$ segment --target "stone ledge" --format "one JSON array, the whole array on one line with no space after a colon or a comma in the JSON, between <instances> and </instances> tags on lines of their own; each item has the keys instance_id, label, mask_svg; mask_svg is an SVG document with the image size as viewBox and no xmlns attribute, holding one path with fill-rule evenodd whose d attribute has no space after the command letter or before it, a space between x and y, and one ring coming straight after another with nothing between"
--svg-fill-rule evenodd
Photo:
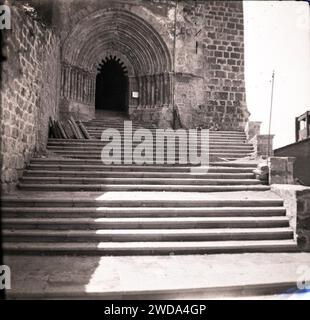
<instances>
[{"instance_id":1,"label":"stone ledge","mask_svg":"<svg viewBox=\"0 0 310 320\"><path fill-rule=\"evenodd\" d=\"M273 184L270 189L284 200L284 205L287 210L287 215L290 221L290 225L294 230L295 237L298 243L299 249L303 251L310 251L310 187L306 187L297 185L291 185Z\"/></svg>"},{"instance_id":2,"label":"stone ledge","mask_svg":"<svg viewBox=\"0 0 310 320\"><path fill-rule=\"evenodd\" d=\"M293 157L271 157L268 159L269 173L269 183L270 185L275 184L282 184L293 185L295 181L294 180L294 163L296 159Z\"/></svg>"}]
</instances>

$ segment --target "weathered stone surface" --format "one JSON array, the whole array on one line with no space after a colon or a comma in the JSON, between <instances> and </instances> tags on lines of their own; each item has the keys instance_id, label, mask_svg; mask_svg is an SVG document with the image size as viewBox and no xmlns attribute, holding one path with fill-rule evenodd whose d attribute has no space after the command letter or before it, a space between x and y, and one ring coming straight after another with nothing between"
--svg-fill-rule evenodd
<instances>
[{"instance_id":1,"label":"weathered stone surface","mask_svg":"<svg viewBox=\"0 0 310 320\"><path fill-rule=\"evenodd\" d=\"M255 135L251 140L250 138L249 143L252 143L254 148L254 155L258 157L260 157L261 156L267 158L265 157L272 156L273 154L273 141L274 135L263 135L257 134L259 135Z\"/></svg>"},{"instance_id":2,"label":"weathered stone surface","mask_svg":"<svg viewBox=\"0 0 310 320\"><path fill-rule=\"evenodd\" d=\"M58 82L60 55L58 39L51 30L25 12L21 6L12 6L12 30L3 32L5 46L4 52L7 59L4 63L2 72L3 80L3 89L1 95L1 157L2 161L1 176L2 191L7 191L14 188L19 176L32 155L44 153L48 135L48 116L58 117L58 108L59 86Z\"/></svg>"},{"instance_id":3,"label":"weathered stone surface","mask_svg":"<svg viewBox=\"0 0 310 320\"><path fill-rule=\"evenodd\" d=\"M293 185L285 185L275 184L271 186L273 192L277 194L284 200L284 204L287 210L287 214L290 220L290 225L294 230L297 237L298 245L301 250L306 251L310 251L310 188L301 186Z\"/></svg>"},{"instance_id":4,"label":"weathered stone surface","mask_svg":"<svg viewBox=\"0 0 310 320\"><path fill-rule=\"evenodd\" d=\"M1 181L6 187L15 185L18 175L32 155L44 153L47 138L49 117L64 119L73 116L77 119L86 120L94 117L97 67L104 59L111 58L119 59L128 72L128 112L133 120L145 121L148 126L160 127L209 128L213 130L243 130L249 114L246 107L244 76L243 10L241 1L208 1L132 0L124 1L96 0L90 1L72 0L49 3L28 0L28 3L38 9L37 13L25 10L22 2L8 1L12 8L12 31L5 31L4 36L7 60L3 69L3 81L5 88L2 93L1 128L2 135L1 156L3 167ZM138 98L131 97L134 90L140 94Z\"/></svg>"},{"instance_id":5,"label":"weathered stone surface","mask_svg":"<svg viewBox=\"0 0 310 320\"><path fill-rule=\"evenodd\" d=\"M245 128L246 136L247 134L247 139L250 140L254 138L255 136L260 135L260 131L261 123L263 122L255 121L249 121L246 126Z\"/></svg>"},{"instance_id":6,"label":"weathered stone surface","mask_svg":"<svg viewBox=\"0 0 310 320\"><path fill-rule=\"evenodd\" d=\"M294 184L294 166L295 158L291 157L271 157L268 159L269 173L269 184Z\"/></svg>"},{"instance_id":7,"label":"weathered stone surface","mask_svg":"<svg viewBox=\"0 0 310 320\"><path fill-rule=\"evenodd\" d=\"M295 157L296 159L294 166L294 177L297 182L302 185L310 186L310 172L309 168L310 156L310 138L305 140L285 146L275 150L274 152L276 157Z\"/></svg>"},{"instance_id":8,"label":"weathered stone surface","mask_svg":"<svg viewBox=\"0 0 310 320\"><path fill-rule=\"evenodd\" d=\"M256 177L256 179L258 179L268 184L269 178L269 168L266 162L261 162L263 163L259 163L256 169L254 170L253 171Z\"/></svg>"},{"instance_id":9,"label":"weathered stone surface","mask_svg":"<svg viewBox=\"0 0 310 320\"><path fill-rule=\"evenodd\" d=\"M225 130L243 130L249 114L246 107L244 75L243 10L241 1L234 2L228 1L147 1L135 0L121 1L95 0L91 2L69 0L57 2L57 16L54 20L62 42L62 96L67 102L60 107L61 114L66 116L68 112L78 118L82 114L69 111L75 103L84 104L86 109L95 108L94 91L98 64L108 57L115 57L121 61L129 72L129 113L134 120L142 118L156 126L172 126L177 122L172 112L167 119L165 108L171 110L174 102L179 111L179 121L186 128L204 127ZM132 99L131 91L139 91L139 99ZM153 112L156 115L146 115Z\"/></svg>"}]
</instances>

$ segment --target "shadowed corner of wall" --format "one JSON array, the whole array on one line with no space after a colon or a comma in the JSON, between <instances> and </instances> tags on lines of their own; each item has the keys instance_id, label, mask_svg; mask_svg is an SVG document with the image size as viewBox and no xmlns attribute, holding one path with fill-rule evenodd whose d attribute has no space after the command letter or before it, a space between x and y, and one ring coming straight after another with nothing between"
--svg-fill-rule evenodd
<instances>
[{"instance_id":1,"label":"shadowed corner of wall","mask_svg":"<svg viewBox=\"0 0 310 320\"><path fill-rule=\"evenodd\" d=\"M1 31L0 34L0 90L2 93L2 84L3 86L2 79L2 64L6 59L6 58L3 52L4 42L3 35ZM0 202L0 265L2 265L4 260L3 259L2 240L2 219L1 200ZM5 292L4 290L0 290L0 300L5 298ZM1 199L1 195L0 193L0 197Z\"/></svg>"}]
</instances>

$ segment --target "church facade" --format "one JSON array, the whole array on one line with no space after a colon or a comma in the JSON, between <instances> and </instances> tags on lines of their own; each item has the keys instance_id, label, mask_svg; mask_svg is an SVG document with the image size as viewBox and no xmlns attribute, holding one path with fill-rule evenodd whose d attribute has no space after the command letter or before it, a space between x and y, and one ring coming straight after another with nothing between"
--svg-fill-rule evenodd
<instances>
[{"instance_id":1,"label":"church facade","mask_svg":"<svg viewBox=\"0 0 310 320\"><path fill-rule=\"evenodd\" d=\"M110 109L128 114L130 119L142 122L148 126L162 128L207 128L213 130L225 130L244 131L249 115L246 104L244 73L244 41L242 1L205 1L139 0L63 0L51 1L32 0L25 6L23 1L6 1L12 12L12 29L4 33L6 60L3 67L2 118L2 159L3 163L2 182L6 184L17 180L18 175L31 156L44 152L47 139L48 118L66 119L72 116L78 120L90 120L96 118L101 110Z\"/></svg>"}]
</instances>

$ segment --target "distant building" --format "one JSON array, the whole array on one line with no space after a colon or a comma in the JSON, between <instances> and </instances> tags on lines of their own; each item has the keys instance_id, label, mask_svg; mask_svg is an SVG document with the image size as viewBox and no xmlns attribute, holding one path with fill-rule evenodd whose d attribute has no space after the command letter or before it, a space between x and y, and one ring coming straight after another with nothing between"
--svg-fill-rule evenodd
<instances>
[{"instance_id":1,"label":"distant building","mask_svg":"<svg viewBox=\"0 0 310 320\"><path fill-rule=\"evenodd\" d=\"M296 134L296 142L292 144L286 146L275 150L273 155L280 157L288 156L296 158L295 167L295 177L297 182L303 185L310 186L310 111L305 112L302 116L296 117L296 126L295 130Z\"/></svg>"}]
</instances>

